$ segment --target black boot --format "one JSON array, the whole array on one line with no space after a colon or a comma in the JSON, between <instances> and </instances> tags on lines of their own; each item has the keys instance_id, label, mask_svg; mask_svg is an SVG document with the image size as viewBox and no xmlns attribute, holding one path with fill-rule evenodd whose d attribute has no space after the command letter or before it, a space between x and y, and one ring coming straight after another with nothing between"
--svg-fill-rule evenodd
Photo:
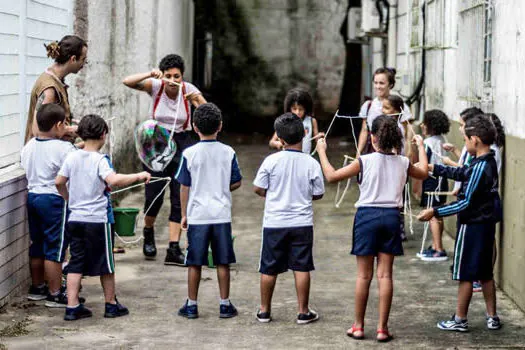
<instances>
[{"instance_id":1,"label":"black boot","mask_svg":"<svg viewBox=\"0 0 525 350\"><path fill-rule=\"evenodd\" d=\"M169 265L186 266L185 263L185 256L182 252L181 250L178 242L170 242L170 246L167 250L167 252L164 264Z\"/></svg>"},{"instance_id":2,"label":"black boot","mask_svg":"<svg viewBox=\"0 0 525 350\"><path fill-rule=\"evenodd\" d=\"M147 260L153 259L156 257L157 251L155 244L154 232L154 228L146 228L146 226L143 230L144 241L143 246L143 253Z\"/></svg>"}]
</instances>

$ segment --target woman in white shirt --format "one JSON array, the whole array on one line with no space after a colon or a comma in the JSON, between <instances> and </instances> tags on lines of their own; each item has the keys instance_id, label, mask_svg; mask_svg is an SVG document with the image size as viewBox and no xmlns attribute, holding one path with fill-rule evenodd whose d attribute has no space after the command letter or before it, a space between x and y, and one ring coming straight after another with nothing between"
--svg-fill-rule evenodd
<instances>
[{"instance_id":1,"label":"woman in white shirt","mask_svg":"<svg viewBox=\"0 0 525 350\"><path fill-rule=\"evenodd\" d=\"M370 101L366 101L362 106L359 114L363 119L361 130L359 137L358 146L359 154L365 154L373 152L373 149L370 140L370 132L373 121L379 116L383 114L382 109L383 102L390 94L395 84L396 69L383 67L377 69L374 74L373 79L375 98ZM406 104L404 104L403 111L400 121L405 128L411 118L410 110Z\"/></svg>"},{"instance_id":2,"label":"woman in white shirt","mask_svg":"<svg viewBox=\"0 0 525 350\"><path fill-rule=\"evenodd\" d=\"M159 69L154 69L150 72L134 74L125 78L122 82L128 87L148 93L152 99L150 114L151 118L157 120L158 125L170 131L174 129L173 139L177 144L177 151L171 163L161 172L155 172L144 166L144 169L156 177L170 177L172 180L170 184L170 194L171 210L169 218L169 246L165 260L165 265L173 265L184 266L184 255L181 250L179 244L181 233L180 185L174 178L180 159L183 150L192 144L192 140L188 132L192 130L191 121L191 108L190 103L196 107L206 102L200 91L192 84L184 81L183 77L185 65L181 56L174 54L166 55L160 62ZM156 217L161 208L163 201L163 195L154 201L164 187L164 183L157 182L146 185L145 210L151 206L145 218L144 227L144 238L143 253L147 259L154 259L157 253L154 236L154 226ZM182 93L182 104L179 100L179 93Z\"/></svg>"}]
</instances>

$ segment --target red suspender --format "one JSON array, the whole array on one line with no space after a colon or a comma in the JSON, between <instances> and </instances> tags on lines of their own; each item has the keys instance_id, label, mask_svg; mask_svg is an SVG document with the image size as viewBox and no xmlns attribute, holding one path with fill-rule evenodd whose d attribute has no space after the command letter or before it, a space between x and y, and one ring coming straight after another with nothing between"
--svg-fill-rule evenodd
<instances>
[{"instance_id":1,"label":"red suspender","mask_svg":"<svg viewBox=\"0 0 525 350\"><path fill-rule=\"evenodd\" d=\"M160 101L161 96L164 89L164 81L161 81L161 86L155 99L153 107L152 115L152 119L155 119L155 113L157 108Z\"/></svg>"},{"instance_id":2,"label":"red suspender","mask_svg":"<svg viewBox=\"0 0 525 350\"><path fill-rule=\"evenodd\" d=\"M190 113L188 103L190 102L183 100L184 105L187 117L186 121L185 122L183 125L183 131L186 130L187 127L190 120ZM182 82L182 91L183 95L182 97L183 99L186 94L186 87L184 82Z\"/></svg>"}]
</instances>

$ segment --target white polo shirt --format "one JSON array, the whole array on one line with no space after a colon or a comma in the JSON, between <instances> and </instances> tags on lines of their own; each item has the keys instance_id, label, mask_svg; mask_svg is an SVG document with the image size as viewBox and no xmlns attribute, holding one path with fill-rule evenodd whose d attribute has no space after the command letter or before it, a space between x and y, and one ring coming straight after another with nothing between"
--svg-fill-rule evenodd
<instances>
[{"instance_id":1,"label":"white polo shirt","mask_svg":"<svg viewBox=\"0 0 525 350\"><path fill-rule=\"evenodd\" d=\"M91 152L79 150L68 155L65 160L58 174L69 179L69 208L71 212L69 217L69 221L100 223L108 223L109 189L105 181L106 177L115 172L114 171L108 156L97 152Z\"/></svg>"},{"instance_id":2,"label":"white polo shirt","mask_svg":"<svg viewBox=\"0 0 525 350\"><path fill-rule=\"evenodd\" d=\"M259 169L253 184L258 187L266 189L266 197L263 224L264 228L298 227L313 225L313 216L312 197L324 194L324 184L322 171L318 162L308 154L293 150L284 150L266 157Z\"/></svg>"}]
</instances>

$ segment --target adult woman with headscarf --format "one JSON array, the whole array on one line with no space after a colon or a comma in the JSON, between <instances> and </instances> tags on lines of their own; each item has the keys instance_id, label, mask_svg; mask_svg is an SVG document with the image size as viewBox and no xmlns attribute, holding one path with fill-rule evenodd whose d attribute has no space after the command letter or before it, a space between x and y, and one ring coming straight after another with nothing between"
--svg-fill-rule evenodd
<instances>
[{"instance_id":1,"label":"adult woman with headscarf","mask_svg":"<svg viewBox=\"0 0 525 350\"><path fill-rule=\"evenodd\" d=\"M66 115L66 123L68 126L68 133L71 137L77 129L71 125L71 111L68 96L68 86L65 82L65 77L70 74L76 74L81 70L86 62L87 54L87 43L79 37L74 35L66 35L58 42L53 42L45 46L47 52L47 56L55 60L54 64L47 68L37 79L32 88L25 135L25 144L33 137L37 135L38 131L35 115L42 105L50 103L58 104L64 108Z\"/></svg>"},{"instance_id":2,"label":"adult woman with headscarf","mask_svg":"<svg viewBox=\"0 0 525 350\"><path fill-rule=\"evenodd\" d=\"M358 146L359 154L365 154L373 152L373 149L370 140L370 132L372 124L376 117L383 114L382 109L384 100L390 95L391 91L395 85L396 69L383 67L377 69L374 73L373 78L374 92L376 97L370 101L366 101L362 106L359 114L363 119L361 130L359 137ZM408 122L412 117L408 106L404 103L403 112L398 121L405 132L404 135L406 134ZM410 135L406 138L409 139Z\"/></svg>"},{"instance_id":3,"label":"adult woman with headscarf","mask_svg":"<svg viewBox=\"0 0 525 350\"><path fill-rule=\"evenodd\" d=\"M189 134L192 128L191 123L191 112L190 103L197 107L206 102L201 93L195 86L183 80L185 65L181 56L174 54L170 54L161 59L158 69L154 69L150 72L134 74L125 78L122 82L128 87L148 93L152 99L152 104L150 110L150 116L157 121L158 125L170 131L174 128L173 139L176 143L176 153L172 160L162 172L156 172L144 166L145 170L149 172L155 177L168 177L172 179L170 185L170 195L171 209L169 219L169 244L164 264L169 265L185 266L184 262L185 258L179 246L181 231L180 185L174 178L181 156L182 151L193 143ZM161 192L164 186L162 181L146 185L145 192L145 210L149 209L144 221L144 238L143 253L147 259L154 259L157 253L154 234L154 224L163 202L162 194L156 201L155 199ZM182 92L183 101L179 104L179 96Z\"/></svg>"}]
</instances>

